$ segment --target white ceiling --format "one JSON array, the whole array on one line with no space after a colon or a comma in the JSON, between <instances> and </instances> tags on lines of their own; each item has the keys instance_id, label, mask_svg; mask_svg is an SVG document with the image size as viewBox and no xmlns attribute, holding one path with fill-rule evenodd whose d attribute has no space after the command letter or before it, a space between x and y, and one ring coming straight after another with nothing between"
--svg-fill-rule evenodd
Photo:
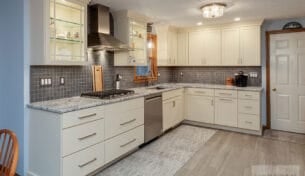
<instances>
[{"instance_id":1,"label":"white ceiling","mask_svg":"<svg viewBox=\"0 0 305 176\"><path fill-rule=\"evenodd\" d=\"M217 1L213 0L91 0L95 3L99 3L110 7L112 11L124 10L125 9L132 10L150 17L156 22L168 23L180 27L186 27L195 26L197 22L201 22L204 24L217 24L233 22L233 18L240 17L242 21L258 19L283 19L301 17L305 17L305 0L221 0ZM201 6L211 2L224 2L228 4L224 17L216 19L203 19L200 9Z\"/></svg>"}]
</instances>

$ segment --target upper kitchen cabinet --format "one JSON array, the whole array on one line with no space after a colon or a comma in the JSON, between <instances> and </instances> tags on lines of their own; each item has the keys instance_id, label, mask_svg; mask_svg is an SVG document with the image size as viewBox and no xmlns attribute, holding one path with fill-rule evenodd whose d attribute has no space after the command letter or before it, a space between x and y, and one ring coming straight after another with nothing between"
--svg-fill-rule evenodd
<instances>
[{"instance_id":1,"label":"upper kitchen cabinet","mask_svg":"<svg viewBox=\"0 0 305 176\"><path fill-rule=\"evenodd\" d=\"M157 51L158 66L171 66L178 65L178 55L177 51L178 47L178 34L177 29L173 28L168 25L156 25L155 27L157 35Z\"/></svg>"},{"instance_id":2,"label":"upper kitchen cabinet","mask_svg":"<svg viewBox=\"0 0 305 176\"><path fill-rule=\"evenodd\" d=\"M255 26L236 27L230 28L226 28L222 30L222 65L227 66L261 66L261 59L260 46L261 48L260 39L260 34L261 30L259 25L253 25Z\"/></svg>"},{"instance_id":3,"label":"upper kitchen cabinet","mask_svg":"<svg viewBox=\"0 0 305 176\"><path fill-rule=\"evenodd\" d=\"M31 33L30 42L30 51L31 65L84 65L88 63L87 54L87 8L88 0L30 0L30 6L32 10L30 12L31 18L29 27Z\"/></svg>"},{"instance_id":4,"label":"upper kitchen cabinet","mask_svg":"<svg viewBox=\"0 0 305 176\"><path fill-rule=\"evenodd\" d=\"M211 29L207 30L191 32L189 34L189 65L192 66L216 66L221 64L221 31L217 29Z\"/></svg>"},{"instance_id":5,"label":"upper kitchen cabinet","mask_svg":"<svg viewBox=\"0 0 305 176\"><path fill-rule=\"evenodd\" d=\"M148 18L139 14L129 11L123 10L125 11L121 11L113 13L114 21L115 21L114 26L114 34L116 38L129 45L129 51L116 51L114 54L114 59L115 66L146 66L148 61L147 50L147 23L149 20Z\"/></svg>"},{"instance_id":6,"label":"upper kitchen cabinet","mask_svg":"<svg viewBox=\"0 0 305 176\"><path fill-rule=\"evenodd\" d=\"M189 45L188 38L189 37L188 32L184 32L186 31L182 32L178 32L177 37L177 64L181 66L188 65L189 60L189 56L188 45Z\"/></svg>"}]
</instances>

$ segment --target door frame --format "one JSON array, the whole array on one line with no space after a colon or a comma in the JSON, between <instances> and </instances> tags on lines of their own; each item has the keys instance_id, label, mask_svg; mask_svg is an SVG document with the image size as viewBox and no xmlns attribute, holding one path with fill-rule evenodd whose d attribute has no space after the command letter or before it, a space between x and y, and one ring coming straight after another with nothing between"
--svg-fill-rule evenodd
<instances>
[{"instance_id":1,"label":"door frame","mask_svg":"<svg viewBox=\"0 0 305 176\"><path fill-rule=\"evenodd\" d=\"M280 30L266 31L266 70L266 95L267 117L267 123L264 129L271 129L271 89L270 84L271 80L270 75L270 39L271 35L276 34L295 33L301 32L305 32L305 28L300 28L302 29L294 29Z\"/></svg>"}]
</instances>

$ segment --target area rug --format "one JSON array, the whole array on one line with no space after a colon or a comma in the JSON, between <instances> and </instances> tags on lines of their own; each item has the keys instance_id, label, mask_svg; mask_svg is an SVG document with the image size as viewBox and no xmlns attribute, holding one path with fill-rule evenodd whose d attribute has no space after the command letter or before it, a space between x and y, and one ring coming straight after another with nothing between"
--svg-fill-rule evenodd
<instances>
[{"instance_id":1,"label":"area rug","mask_svg":"<svg viewBox=\"0 0 305 176\"><path fill-rule=\"evenodd\" d=\"M186 125L182 125L166 134L161 137L148 145L117 163L106 169L100 173L95 176L173 176L200 148L204 147L204 144L215 134L216 130L190 126Z\"/></svg>"}]
</instances>

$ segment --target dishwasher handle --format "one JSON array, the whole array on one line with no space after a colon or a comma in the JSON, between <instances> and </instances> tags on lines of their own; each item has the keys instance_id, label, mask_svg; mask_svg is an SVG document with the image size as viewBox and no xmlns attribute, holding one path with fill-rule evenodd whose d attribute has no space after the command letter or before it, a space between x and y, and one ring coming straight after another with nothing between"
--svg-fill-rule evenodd
<instances>
[{"instance_id":1,"label":"dishwasher handle","mask_svg":"<svg viewBox=\"0 0 305 176\"><path fill-rule=\"evenodd\" d=\"M162 99L162 96L157 96L155 97L145 98L145 102L149 102L154 101L160 99Z\"/></svg>"}]
</instances>

